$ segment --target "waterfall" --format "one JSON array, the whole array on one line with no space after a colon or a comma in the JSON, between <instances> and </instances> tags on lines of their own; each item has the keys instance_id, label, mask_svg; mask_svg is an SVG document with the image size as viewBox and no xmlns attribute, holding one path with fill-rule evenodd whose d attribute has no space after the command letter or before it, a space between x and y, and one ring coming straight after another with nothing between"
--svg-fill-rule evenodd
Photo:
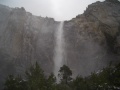
<instances>
[{"instance_id":1,"label":"waterfall","mask_svg":"<svg viewBox=\"0 0 120 90\"><path fill-rule=\"evenodd\" d=\"M57 30L56 31L55 35L56 41L55 49L54 54L54 59L53 57L54 61L54 73L57 79L57 82L59 80L58 77L58 72L61 66L64 66L62 65L66 63L65 62L64 58L65 60L64 56L64 52L65 54L64 49L64 43L65 45L64 38L64 33L63 28L64 22L60 22L60 24Z\"/></svg>"}]
</instances>

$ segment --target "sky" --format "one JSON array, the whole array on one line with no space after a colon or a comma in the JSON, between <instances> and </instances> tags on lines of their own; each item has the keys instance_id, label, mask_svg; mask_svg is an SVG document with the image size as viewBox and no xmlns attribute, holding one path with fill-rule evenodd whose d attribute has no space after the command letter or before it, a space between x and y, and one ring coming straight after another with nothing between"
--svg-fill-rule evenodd
<instances>
[{"instance_id":1,"label":"sky","mask_svg":"<svg viewBox=\"0 0 120 90\"><path fill-rule=\"evenodd\" d=\"M34 15L45 17L47 17L45 16L53 18L58 21L69 20L75 17L79 14L82 14L89 4L93 3L97 1L105 1L103 0L0 0L0 4L6 5L10 7L24 7L26 11L30 12Z\"/></svg>"}]
</instances>

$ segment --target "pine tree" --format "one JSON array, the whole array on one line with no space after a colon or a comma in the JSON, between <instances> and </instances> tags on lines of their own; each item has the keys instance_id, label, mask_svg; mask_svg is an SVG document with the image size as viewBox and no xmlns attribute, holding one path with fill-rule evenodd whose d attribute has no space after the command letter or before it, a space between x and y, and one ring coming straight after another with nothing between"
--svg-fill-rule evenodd
<instances>
[{"instance_id":1,"label":"pine tree","mask_svg":"<svg viewBox=\"0 0 120 90\"><path fill-rule=\"evenodd\" d=\"M61 83L68 84L68 82L70 82L72 80L71 75L72 77L72 72L68 66L64 65L60 68L58 76L61 80Z\"/></svg>"},{"instance_id":2,"label":"pine tree","mask_svg":"<svg viewBox=\"0 0 120 90\"><path fill-rule=\"evenodd\" d=\"M74 81L73 79L73 86L74 90L88 90L88 85L86 81L86 79L81 76L77 76L75 79Z\"/></svg>"},{"instance_id":3,"label":"pine tree","mask_svg":"<svg viewBox=\"0 0 120 90\"><path fill-rule=\"evenodd\" d=\"M43 71L40 67L37 62L36 62L35 66L31 66L30 70L28 71L26 71L27 85L28 83L28 90L46 90L46 85L47 87L46 83L46 79Z\"/></svg>"},{"instance_id":4,"label":"pine tree","mask_svg":"<svg viewBox=\"0 0 120 90\"><path fill-rule=\"evenodd\" d=\"M22 80L22 78L20 76L16 77L12 76L14 75L9 75L5 83L5 85L4 90L26 90L27 86L26 88L26 82Z\"/></svg>"},{"instance_id":5,"label":"pine tree","mask_svg":"<svg viewBox=\"0 0 120 90\"><path fill-rule=\"evenodd\" d=\"M56 82L56 78L52 72L51 75L48 77L47 82L47 90L55 90Z\"/></svg>"}]
</instances>

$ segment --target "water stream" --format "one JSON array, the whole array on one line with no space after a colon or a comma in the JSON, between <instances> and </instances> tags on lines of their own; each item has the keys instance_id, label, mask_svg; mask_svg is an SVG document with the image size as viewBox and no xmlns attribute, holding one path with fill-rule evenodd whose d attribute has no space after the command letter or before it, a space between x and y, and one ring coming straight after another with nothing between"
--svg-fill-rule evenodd
<instances>
[{"instance_id":1,"label":"water stream","mask_svg":"<svg viewBox=\"0 0 120 90\"><path fill-rule=\"evenodd\" d=\"M55 35L56 41L55 49L54 54L54 74L56 77L58 82L59 78L58 80L58 72L61 66L64 66L62 65L66 63L65 62L64 58L65 60L64 53L65 53L64 48L65 43L64 40L64 33L63 28L64 22L60 22L60 24L57 30L56 31Z\"/></svg>"}]
</instances>

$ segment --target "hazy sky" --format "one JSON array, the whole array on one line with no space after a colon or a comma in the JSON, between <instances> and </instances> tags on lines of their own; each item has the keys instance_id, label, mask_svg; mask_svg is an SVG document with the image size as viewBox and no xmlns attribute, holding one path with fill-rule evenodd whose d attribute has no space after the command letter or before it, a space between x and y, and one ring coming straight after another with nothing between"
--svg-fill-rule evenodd
<instances>
[{"instance_id":1,"label":"hazy sky","mask_svg":"<svg viewBox=\"0 0 120 90\"><path fill-rule=\"evenodd\" d=\"M34 15L46 17L46 16L48 17L52 17L56 19L54 20L68 20L75 17L76 15L81 14L82 14L88 5L94 2L99 1L105 1L103 0L0 0L0 3L11 7L23 7L27 10L26 11L30 12Z\"/></svg>"}]
</instances>

